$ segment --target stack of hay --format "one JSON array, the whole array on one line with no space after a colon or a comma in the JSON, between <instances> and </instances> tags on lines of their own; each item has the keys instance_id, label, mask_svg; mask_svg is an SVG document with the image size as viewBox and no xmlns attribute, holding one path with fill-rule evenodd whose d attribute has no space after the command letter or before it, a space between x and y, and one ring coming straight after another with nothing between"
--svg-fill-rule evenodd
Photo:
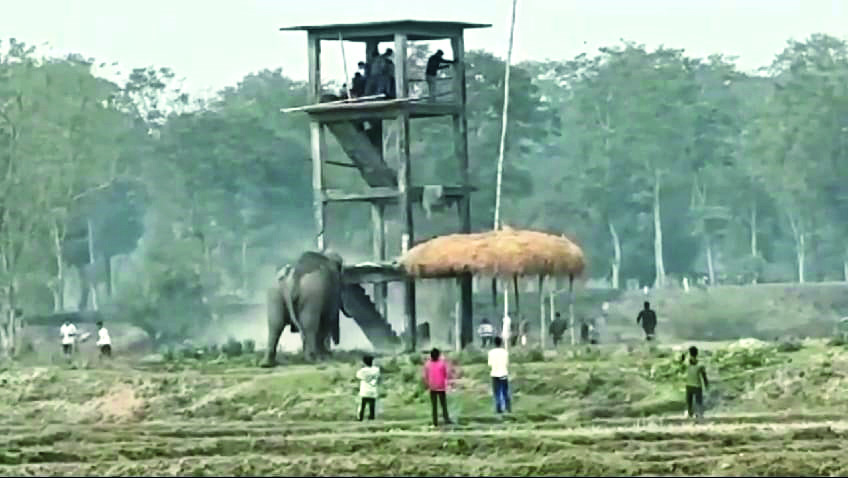
<instances>
[{"instance_id":1,"label":"stack of hay","mask_svg":"<svg viewBox=\"0 0 848 478\"><path fill-rule=\"evenodd\" d=\"M469 234L453 234L435 238L410 249L399 261L409 275L421 278L439 278L454 277L466 273L495 277L526 276L579 276L585 268L585 260L582 250L567 238L536 231L505 228L503 230Z\"/></svg>"}]
</instances>

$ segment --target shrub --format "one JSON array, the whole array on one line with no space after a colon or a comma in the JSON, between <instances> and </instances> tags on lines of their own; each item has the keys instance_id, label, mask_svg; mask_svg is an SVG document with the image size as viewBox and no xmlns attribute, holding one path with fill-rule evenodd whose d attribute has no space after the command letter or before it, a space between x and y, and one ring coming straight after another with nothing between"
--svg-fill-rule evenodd
<instances>
[{"instance_id":1,"label":"shrub","mask_svg":"<svg viewBox=\"0 0 848 478\"><path fill-rule=\"evenodd\" d=\"M514 361L518 363L540 362L544 361L544 352L539 348L523 349L515 348L510 350L510 355L514 357ZM487 363L487 356L485 358L481 363Z\"/></svg>"},{"instance_id":2,"label":"shrub","mask_svg":"<svg viewBox=\"0 0 848 478\"><path fill-rule=\"evenodd\" d=\"M247 339L243 341L243 349L244 353L249 354L253 354L256 350L256 344L254 340L250 339Z\"/></svg>"},{"instance_id":3,"label":"shrub","mask_svg":"<svg viewBox=\"0 0 848 478\"><path fill-rule=\"evenodd\" d=\"M160 353L162 357L165 362L170 362L174 360L176 356L173 346L164 346L160 348Z\"/></svg>"},{"instance_id":4,"label":"shrub","mask_svg":"<svg viewBox=\"0 0 848 478\"><path fill-rule=\"evenodd\" d=\"M777 346L777 350L780 352L794 352L802 349L803 345L801 341L793 338L789 338L780 341Z\"/></svg>"},{"instance_id":5,"label":"shrub","mask_svg":"<svg viewBox=\"0 0 848 478\"><path fill-rule=\"evenodd\" d=\"M221 348L222 352L228 357L237 357L241 355L243 351L242 343L231 337L227 341Z\"/></svg>"},{"instance_id":6,"label":"shrub","mask_svg":"<svg viewBox=\"0 0 848 478\"><path fill-rule=\"evenodd\" d=\"M846 340L846 334L837 334L830 338L827 343L830 346L843 346L848 344L848 340Z\"/></svg>"},{"instance_id":7,"label":"shrub","mask_svg":"<svg viewBox=\"0 0 848 478\"><path fill-rule=\"evenodd\" d=\"M200 358L202 355L202 350L197 349L191 345L185 345L180 348L179 356L184 359Z\"/></svg>"}]
</instances>

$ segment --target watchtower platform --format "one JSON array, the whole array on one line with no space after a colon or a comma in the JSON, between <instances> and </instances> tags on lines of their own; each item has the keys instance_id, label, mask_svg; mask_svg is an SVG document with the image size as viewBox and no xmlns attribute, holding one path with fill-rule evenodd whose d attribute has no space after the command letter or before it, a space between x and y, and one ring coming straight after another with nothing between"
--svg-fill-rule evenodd
<instances>
[{"instance_id":1,"label":"watchtower platform","mask_svg":"<svg viewBox=\"0 0 848 478\"><path fill-rule=\"evenodd\" d=\"M374 301L381 314L386 317L387 282L405 281L405 311L408 348L416 348L415 282L403 275L386 258L385 208L387 204L399 204L399 221L402 226L401 253L405 253L415 242L412 206L423 202L425 186L436 186L445 201L457 204L459 232L471 232L470 195L474 189L470 183L467 140L466 99L466 73L464 53L464 30L471 28L487 28L488 24L456 22L402 20L381 22L287 27L281 31L306 31L308 39L309 99L312 104L286 111L300 111L309 115L313 172L313 202L318 248L325 249L326 205L331 202L367 202L371 205L373 234L373 262L362 273L362 282L374 283ZM321 79L321 41L341 41L363 43L370 63L372 52L378 52L379 43L392 42L394 98L380 97L350 98L337 96L324 91ZM411 185L410 122L413 118L450 117L453 125L454 154L457 160L458 183L438 185ZM412 95L411 85L422 82L424 78L411 79L407 60L408 41L450 40L451 46L452 72L449 91ZM369 187L367 193L325 189L326 131L334 135ZM473 340L472 319L472 289L471 276L460 278L462 323L461 340L463 345ZM393 145L389 145L396 159L397 168L390 167L383 158L386 140L382 131L385 120L395 122ZM349 277L359 277L352 270Z\"/></svg>"}]
</instances>

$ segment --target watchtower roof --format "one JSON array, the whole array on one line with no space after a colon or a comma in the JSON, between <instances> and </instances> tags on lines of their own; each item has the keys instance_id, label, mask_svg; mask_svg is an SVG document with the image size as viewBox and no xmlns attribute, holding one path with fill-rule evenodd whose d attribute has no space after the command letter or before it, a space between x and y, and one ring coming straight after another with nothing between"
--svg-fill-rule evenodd
<instances>
[{"instance_id":1,"label":"watchtower roof","mask_svg":"<svg viewBox=\"0 0 848 478\"><path fill-rule=\"evenodd\" d=\"M320 39L333 40L338 40L340 34L345 41L365 42L370 41L394 41L394 33L406 33L410 41L416 41L439 40L451 37L466 29L491 27L491 24L444 21L400 20L388 21L302 26L282 27L279 31L307 31Z\"/></svg>"}]
</instances>

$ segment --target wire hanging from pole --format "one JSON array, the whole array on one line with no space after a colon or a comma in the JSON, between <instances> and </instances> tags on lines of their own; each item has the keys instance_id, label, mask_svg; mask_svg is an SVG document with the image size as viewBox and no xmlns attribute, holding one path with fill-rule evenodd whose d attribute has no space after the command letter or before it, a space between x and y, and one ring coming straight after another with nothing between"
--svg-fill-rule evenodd
<instances>
[{"instance_id":1,"label":"wire hanging from pole","mask_svg":"<svg viewBox=\"0 0 848 478\"><path fill-rule=\"evenodd\" d=\"M499 230L501 225L500 213L503 169L508 113L511 57L512 55L516 14L517 0L513 0L512 5L509 37L507 54L505 67L504 88L504 95L502 116L502 120L497 168L496 191L496 199L493 230Z\"/></svg>"}]
</instances>

